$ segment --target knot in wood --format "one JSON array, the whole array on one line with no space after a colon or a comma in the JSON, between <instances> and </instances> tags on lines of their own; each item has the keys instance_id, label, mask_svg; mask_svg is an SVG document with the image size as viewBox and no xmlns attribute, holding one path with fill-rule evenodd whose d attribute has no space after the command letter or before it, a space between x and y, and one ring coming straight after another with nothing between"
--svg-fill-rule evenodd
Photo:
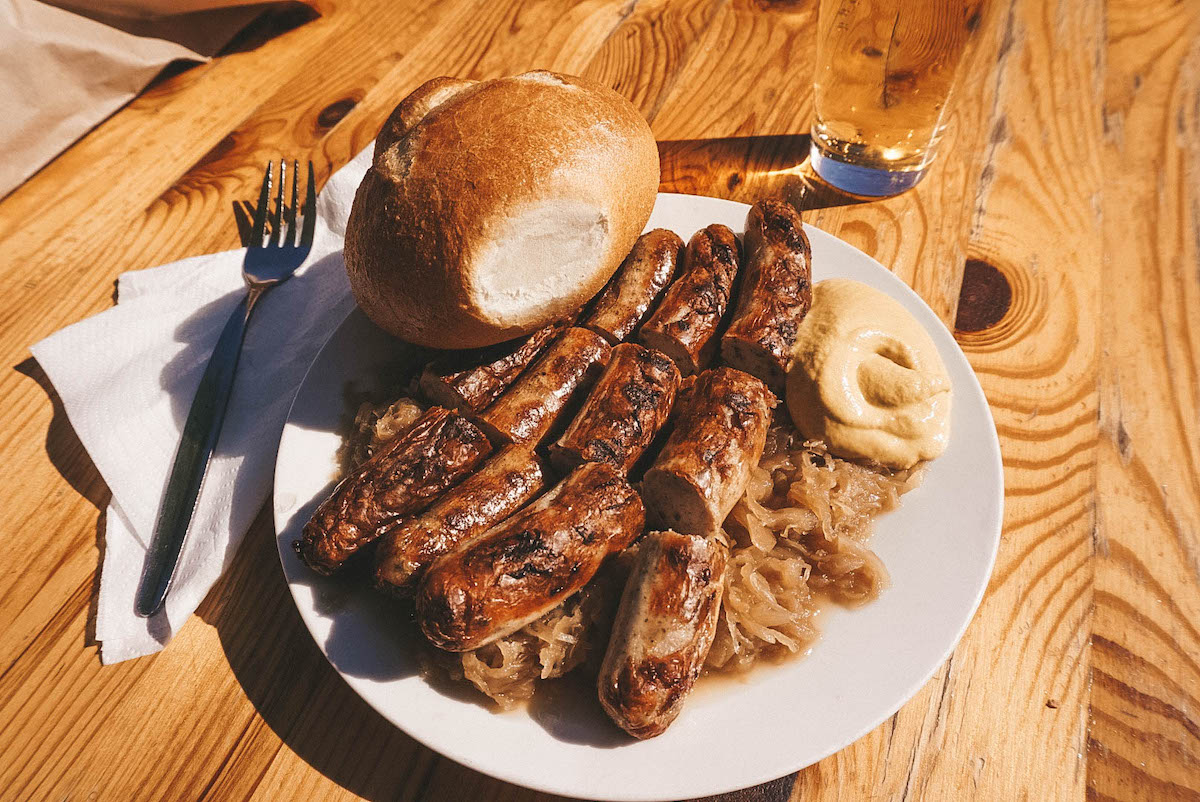
<instances>
[{"instance_id":1,"label":"knot in wood","mask_svg":"<svg viewBox=\"0 0 1200 802\"><path fill-rule=\"evenodd\" d=\"M331 128L343 119L357 104L358 100L352 97L347 97L336 101L327 106L318 114L317 121L318 125L323 128Z\"/></svg>"},{"instance_id":2,"label":"knot in wood","mask_svg":"<svg viewBox=\"0 0 1200 802\"><path fill-rule=\"evenodd\" d=\"M994 326L1002 319L1011 306L1013 296L1011 284L1003 272L991 264L978 260L968 260L965 265L955 322L955 330L963 332L979 332Z\"/></svg>"}]
</instances>

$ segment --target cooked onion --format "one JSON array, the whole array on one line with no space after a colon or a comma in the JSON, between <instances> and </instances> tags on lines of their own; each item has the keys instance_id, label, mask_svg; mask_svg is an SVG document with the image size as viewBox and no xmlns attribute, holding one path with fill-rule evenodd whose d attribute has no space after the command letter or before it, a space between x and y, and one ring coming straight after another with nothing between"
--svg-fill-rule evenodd
<instances>
[{"instance_id":1,"label":"cooked onion","mask_svg":"<svg viewBox=\"0 0 1200 802\"><path fill-rule=\"evenodd\" d=\"M874 517L897 506L901 495L919 484L919 470L893 472L879 466L860 465L831 456L821 442L802 442L791 424L780 419L771 430L765 455L753 472L746 493L724 524L733 553L725 577L725 594L716 639L705 664L709 669L745 670L761 659L804 651L819 634L814 621L824 597L843 604L858 605L874 599L889 581L883 563L866 546Z\"/></svg>"},{"instance_id":2,"label":"cooked onion","mask_svg":"<svg viewBox=\"0 0 1200 802\"><path fill-rule=\"evenodd\" d=\"M894 472L881 466L855 463L832 456L820 442L805 441L783 415L771 427L763 457L753 470L746 492L726 521L722 536L732 550L725 575L724 599L715 639L706 661L707 671L744 671L760 660L805 652L819 634L815 620L824 602L855 606L871 602L888 583L887 569L867 545L874 518L898 506L900 497L920 484L921 468ZM438 653L431 664L454 679L470 683L506 710L531 697L539 681L562 676L586 663L592 671L604 650L617 603L637 545L612 560L583 590L526 627L477 650L460 654ZM409 397L387 406L361 405L345 449L352 465L369 457L379 445L412 423L424 408Z\"/></svg>"},{"instance_id":3,"label":"cooked onion","mask_svg":"<svg viewBox=\"0 0 1200 802\"><path fill-rule=\"evenodd\" d=\"M532 696L538 681L562 676L587 662L597 664L603 653L621 592L637 549L635 545L604 566L594 579L578 593L524 628L471 652L452 654L430 649L434 653L431 667L455 679L469 681L502 709L511 709Z\"/></svg>"},{"instance_id":4,"label":"cooked onion","mask_svg":"<svg viewBox=\"0 0 1200 802\"><path fill-rule=\"evenodd\" d=\"M390 404L378 404L363 400L357 407L350 434L339 451L338 459L344 473L370 458L381 445L410 427L425 410L425 406L413 398L404 395Z\"/></svg>"}]
</instances>

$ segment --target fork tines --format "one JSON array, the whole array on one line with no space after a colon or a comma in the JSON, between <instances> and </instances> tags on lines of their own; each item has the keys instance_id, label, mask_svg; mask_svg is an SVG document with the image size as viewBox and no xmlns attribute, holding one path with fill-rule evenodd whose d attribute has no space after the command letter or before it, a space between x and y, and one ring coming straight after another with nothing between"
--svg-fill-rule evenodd
<instances>
[{"instance_id":1,"label":"fork tines","mask_svg":"<svg viewBox=\"0 0 1200 802\"><path fill-rule=\"evenodd\" d=\"M297 217L299 209L299 160L292 160L291 181L291 205L284 202L287 179L287 161L281 158L278 167L278 179L273 210L270 202L272 183L273 162L267 164L254 217L254 226L250 247L306 247L312 244L315 221L314 207L316 194L313 162L307 161L307 186L302 214L303 224L297 243ZM270 231L269 240L265 240L268 224ZM285 226L287 231L286 239L282 236Z\"/></svg>"}]
</instances>

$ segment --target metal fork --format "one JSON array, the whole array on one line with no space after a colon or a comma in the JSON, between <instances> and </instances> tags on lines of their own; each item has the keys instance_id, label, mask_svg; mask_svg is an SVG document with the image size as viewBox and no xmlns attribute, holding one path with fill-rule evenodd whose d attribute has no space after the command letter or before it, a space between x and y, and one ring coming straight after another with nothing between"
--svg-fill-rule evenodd
<instances>
[{"instance_id":1,"label":"metal fork","mask_svg":"<svg viewBox=\"0 0 1200 802\"><path fill-rule=\"evenodd\" d=\"M297 210L299 194L299 161L292 162L291 205L285 207L286 163L281 159L274 210L270 209L273 164L267 164L255 215L253 232L243 264L243 276L248 290L224 327L193 399L156 523L135 604L136 614L148 618L160 609L168 592L206 470L220 433L248 321L258 301L270 288L288 280L309 254L314 236L316 191L312 161L308 162L307 184L302 227L297 242ZM268 217L271 231L267 240ZM286 223L286 239L282 234Z\"/></svg>"}]
</instances>

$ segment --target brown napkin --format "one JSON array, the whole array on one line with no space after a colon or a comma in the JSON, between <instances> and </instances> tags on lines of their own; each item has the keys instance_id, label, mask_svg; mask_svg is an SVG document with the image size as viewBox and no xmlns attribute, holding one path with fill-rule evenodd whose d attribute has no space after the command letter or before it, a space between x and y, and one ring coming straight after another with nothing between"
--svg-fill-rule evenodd
<instances>
[{"instance_id":1,"label":"brown napkin","mask_svg":"<svg viewBox=\"0 0 1200 802\"><path fill-rule=\"evenodd\" d=\"M262 12L262 7L215 8L253 0L63 0L71 9L33 0L0 0L0 153L0 197L6 195L72 143L135 96L167 64L178 59L205 61ZM148 16L166 9L192 12L162 17Z\"/></svg>"}]
</instances>

